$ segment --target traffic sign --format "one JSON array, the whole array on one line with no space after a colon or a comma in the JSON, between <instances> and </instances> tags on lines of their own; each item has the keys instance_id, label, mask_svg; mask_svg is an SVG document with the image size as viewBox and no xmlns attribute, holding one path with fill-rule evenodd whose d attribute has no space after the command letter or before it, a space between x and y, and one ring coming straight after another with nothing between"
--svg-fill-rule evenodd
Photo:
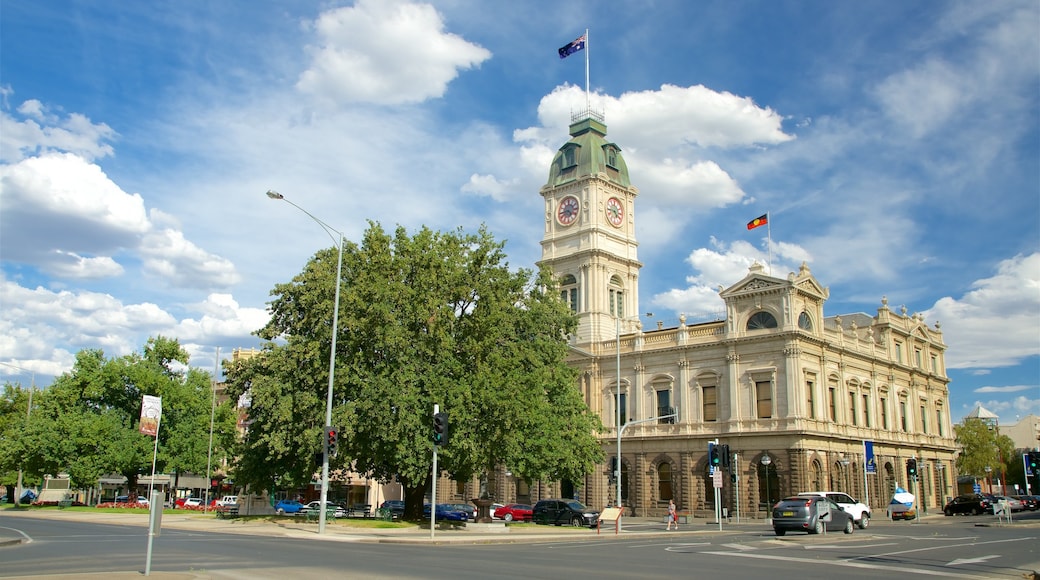
<instances>
[{"instance_id":1,"label":"traffic sign","mask_svg":"<svg viewBox=\"0 0 1040 580\"><path fill-rule=\"evenodd\" d=\"M712 475L713 481L713 488L723 488L722 481L722 469L716 469Z\"/></svg>"}]
</instances>

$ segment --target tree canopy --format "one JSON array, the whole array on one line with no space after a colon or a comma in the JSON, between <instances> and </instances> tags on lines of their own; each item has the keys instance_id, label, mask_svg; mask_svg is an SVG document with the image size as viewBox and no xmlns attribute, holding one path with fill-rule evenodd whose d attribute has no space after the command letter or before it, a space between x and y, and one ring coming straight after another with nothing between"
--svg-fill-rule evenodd
<instances>
[{"instance_id":1,"label":"tree canopy","mask_svg":"<svg viewBox=\"0 0 1040 580\"><path fill-rule=\"evenodd\" d=\"M135 486L138 476L151 471L154 438L138 431L143 395L162 396L162 416L156 465L157 472L205 472L209 449L209 434L212 398L211 374L195 369L181 370L189 361L188 354L176 340L160 337L148 340L142 352L107 360L102 350L89 349L78 352L73 369L56 379L51 386L35 394L30 419L25 421L26 408L19 404L12 405L23 420L0 418L0 470L22 469L36 480L47 474L68 474L73 487L94 487L104 474L117 473L126 477L131 488ZM225 455L235 439L235 424L232 409L226 405L219 409L214 427L214 449L217 456ZM14 391L18 402L23 397ZM6 416L7 406L0 406Z\"/></svg>"},{"instance_id":2,"label":"tree canopy","mask_svg":"<svg viewBox=\"0 0 1040 580\"><path fill-rule=\"evenodd\" d=\"M1013 440L1006 435L999 434L996 428L977 418L966 418L962 423L954 427L956 443L961 447L961 452L957 458L957 469L960 474L982 478L987 476L986 467L990 468L991 478L1007 471L1009 465L1019 456L1015 453Z\"/></svg>"},{"instance_id":3,"label":"tree canopy","mask_svg":"<svg viewBox=\"0 0 1040 580\"><path fill-rule=\"evenodd\" d=\"M559 297L549 271L509 270L502 247L483 227L475 234L421 230L411 236L401 227L391 235L372 222L359 245L345 246L335 370L333 423L340 427L340 453L335 464L385 481L395 478L405 487L408 515L417 517L431 474L433 404L450 415L450 444L439 452L439 468L461 481L503 465L524 479L578 480L603 458L595 435L601 426L578 392L576 371L565 364L567 334L575 329L576 319ZM260 485L273 482L308 483L314 471L313 453L321 452L338 250L320 250L298 276L272 290L271 322L257 333L270 341L262 355L227 370L230 395L250 394L250 431L239 454L234 478Z\"/></svg>"}]
</instances>

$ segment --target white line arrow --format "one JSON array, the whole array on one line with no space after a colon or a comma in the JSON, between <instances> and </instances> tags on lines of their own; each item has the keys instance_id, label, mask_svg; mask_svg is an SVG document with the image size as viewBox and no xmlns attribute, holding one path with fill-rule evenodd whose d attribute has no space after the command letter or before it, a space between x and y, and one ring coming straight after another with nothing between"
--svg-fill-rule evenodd
<instances>
[{"instance_id":1,"label":"white line arrow","mask_svg":"<svg viewBox=\"0 0 1040 580\"><path fill-rule=\"evenodd\" d=\"M961 559L954 560L946 564L946 566L953 566L967 564L981 563L994 558L998 558L1000 555L991 555L982 557Z\"/></svg>"}]
</instances>

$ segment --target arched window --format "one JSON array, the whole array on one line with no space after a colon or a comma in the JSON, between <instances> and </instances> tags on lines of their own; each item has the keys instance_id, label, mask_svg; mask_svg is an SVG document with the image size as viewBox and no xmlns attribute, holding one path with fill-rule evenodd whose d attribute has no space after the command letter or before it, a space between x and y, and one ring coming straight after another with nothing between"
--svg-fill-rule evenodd
<instances>
[{"instance_id":1,"label":"arched window","mask_svg":"<svg viewBox=\"0 0 1040 580\"><path fill-rule=\"evenodd\" d=\"M808 331L812 331L813 327L811 319L807 312L802 312L799 316L798 321L798 325L800 329Z\"/></svg>"},{"instance_id":2,"label":"arched window","mask_svg":"<svg viewBox=\"0 0 1040 580\"><path fill-rule=\"evenodd\" d=\"M561 282L561 298L570 308L574 312L578 312L578 285L576 277L569 274L562 277Z\"/></svg>"},{"instance_id":3,"label":"arched window","mask_svg":"<svg viewBox=\"0 0 1040 580\"><path fill-rule=\"evenodd\" d=\"M609 310L610 314L619 317L624 317L624 295L621 278L616 275L611 277L609 285Z\"/></svg>"},{"instance_id":4,"label":"arched window","mask_svg":"<svg viewBox=\"0 0 1040 580\"><path fill-rule=\"evenodd\" d=\"M777 321L773 315L764 311L760 311L750 317L747 324L747 330L755 330L777 328Z\"/></svg>"},{"instance_id":5,"label":"arched window","mask_svg":"<svg viewBox=\"0 0 1040 580\"><path fill-rule=\"evenodd\" d=\"M670 463L666 462L662 462L658 467L658 495L660 501L666 501L674 499L673 494L673 490L672 469Z\"/></svg>"}]
</instances>

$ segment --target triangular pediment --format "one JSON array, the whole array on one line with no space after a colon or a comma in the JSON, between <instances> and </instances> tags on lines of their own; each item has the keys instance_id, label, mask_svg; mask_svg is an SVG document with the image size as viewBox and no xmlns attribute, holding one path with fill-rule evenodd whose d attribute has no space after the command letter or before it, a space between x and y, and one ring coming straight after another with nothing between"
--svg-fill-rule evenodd
<instances>
[{"instance_id":1,"label":"triangular pediment","mask_svg":"<svg viewBox=\"0 0 1040 580\"><path fill-rule=\"evenodd\" d=\"M720 295L724 297L730 295L753 293L757 291L763 291L781 288L781 283L775 279L760 277L750 277L722 292Z\"/></svg>"}]
</instances>

